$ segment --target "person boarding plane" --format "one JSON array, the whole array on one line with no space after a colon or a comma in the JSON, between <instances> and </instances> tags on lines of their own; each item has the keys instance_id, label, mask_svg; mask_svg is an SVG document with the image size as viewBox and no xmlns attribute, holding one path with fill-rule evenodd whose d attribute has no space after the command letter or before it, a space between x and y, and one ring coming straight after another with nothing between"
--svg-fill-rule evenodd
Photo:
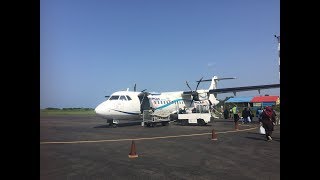
<instances>
[{"instance_id":1,"label":"person boarding plane","mask_svg":"<svg viewBox=\"0 0 320 180\"><path fill-rule=\"evenodd\" d=\"M213 76L212 79L202 80L203 78L199 80L195 90L191 89L187 81L186 83L188 87L191 91L178 91L172 92L152 93L143 91L137 92L135 86L133 91L129 91L128 87L126 91L119 91L115 92L105 101L98 105L95 109L95 113L100 116L106 119L110 126L116 127L120 120L137 120L142 119L142 114L144 110L148 110L153 109L155 114L159 116L166 116L170 115L170 119L174 121L174 114L178 113L180 109L186 108L190 108L194 107L198 103L206 103L212 107L220 102L216 98L217 94L224 93L228 93L233 92L236 96L236 92L243 91L258 90L260 94L260 89L280 88L280 84L259 85L255 86L249 86L226 88L217 88L217 81L221 80L234 79L236 78L218 78L217 76ZM205 89L197 90L200 82L205 82L210 80L211 82L209 89Z\"/></svg>"}]
</instances>

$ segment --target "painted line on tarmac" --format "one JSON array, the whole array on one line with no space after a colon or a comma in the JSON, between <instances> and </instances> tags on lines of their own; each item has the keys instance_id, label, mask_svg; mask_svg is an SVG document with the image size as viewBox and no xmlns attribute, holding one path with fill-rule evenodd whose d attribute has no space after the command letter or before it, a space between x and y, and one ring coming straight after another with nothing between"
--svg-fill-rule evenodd
<instances>
[{"instance_id":1,"label":"painted line on tarmac","mask_svg":"<svg viewBox=\"0 0 320 180\"><path fill-rule=\"evenodd\" d=\"M239 126L245 126L250 127L250 125L243 124L239 124Z\"/></svg>"},{"instance_id":2,"label":"painted line on tarmac","mask_svg":"<svg viewBox=\"0 0 320 180\"><path fill-rule=\"evenodd\" d=\"M40 142L40 144L73 144L86 143L90 143L107 142L116 142L125 141L129 141L136 140L134 141L145 140L162 139L173 138L184 137L197 136L213 134L211 132L209 133L192 134L186 135L180 135L170 136L154 137L146 138L122 139L109 140L105 140L83 141L78 141L60 142ZM216 134L222 134L236 132L247 131L255 129L259 128L258 127L254 127L252 128L244 129L240 130L236 130L220 132L216 132Z\"/></svg>"}]
</instances>

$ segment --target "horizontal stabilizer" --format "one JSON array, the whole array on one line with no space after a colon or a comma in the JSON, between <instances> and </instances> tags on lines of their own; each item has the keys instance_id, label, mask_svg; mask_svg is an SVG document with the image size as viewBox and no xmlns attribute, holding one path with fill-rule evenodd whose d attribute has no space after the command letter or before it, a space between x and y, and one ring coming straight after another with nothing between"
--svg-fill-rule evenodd
<instances>
[{"instance_id":1,"label":"horizontal stabilizer","mask_svg":"<svg viewBox=\"0 0 320 180\"><path fill-rule=\"evenodd\" d=\"M217 81L222 80L235 79L237 78L235 77L232 77L228 78L220 78L214 79ZM212 79L206 79L208 80L195 81L198 82L205 82L212 81Z\"/></svg>"},{"instance_id":2,"label":"horizontal stabilizer","mask_svg":"<svg viewBox=\"0 0 320 180\"><path fill-rule=\"evenodd\" d=\"M280 84L268 84L270 85L265 85L249 86L235 87L229 88L225 88L213 89L209 90L209 93L212 94L223 93L236 92L243 91L258 90L265 89L276 88L280 88Z\"/></svg>"}]
</instances>

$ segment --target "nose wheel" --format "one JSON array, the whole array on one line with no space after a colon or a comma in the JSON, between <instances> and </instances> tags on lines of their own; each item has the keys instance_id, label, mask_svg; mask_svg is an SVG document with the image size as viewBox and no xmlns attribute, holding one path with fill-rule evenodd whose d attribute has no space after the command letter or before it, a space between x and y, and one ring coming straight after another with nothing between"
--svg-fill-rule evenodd
<instances>
[{"instance_id":1,"label":"nose wheel","mask_svg":"<svg viewBox=\"0 0 320 180\"><path fill-rule=\"evenodd\" d=\"M119 121L117 120L107 120L107 122L109 125L109 127L114 128L118 127L118 125Z\"/></svg>"},{"instance_id":2,"label":"nose wheel","mask_svg":"<svg viewBox=\"0 0 320 180\"><path fill-rule=\"evenodd\" d=\"M109 123L109 127L114 128L116 128L118 125L114 123Z\"/></svg>"}]
</instances>

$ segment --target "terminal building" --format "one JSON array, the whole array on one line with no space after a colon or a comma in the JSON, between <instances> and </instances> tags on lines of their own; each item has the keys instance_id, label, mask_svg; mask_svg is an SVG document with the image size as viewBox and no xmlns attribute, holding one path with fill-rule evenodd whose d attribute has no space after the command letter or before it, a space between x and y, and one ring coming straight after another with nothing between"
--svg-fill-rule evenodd
<instances>
[{"instance_id":1,"label":"terminal building","mask_svg":"<svg viewBox=\"0 0 320 180\"><path fill-rule=\"evenodd\" d=\"M229 106L231 107L235 104L239 107L250 107L254 109L261 107L263 108L267 106L271 106L280 104L280 97L278 96L271 96L265 95L267 96L254 96L238 97L234 97L230 98L226 101L225 102L225 106Z\"/></svg>"},{"instance_id":2,"label":"terminal building","mask_svg":"<svg viewBox=\"0 0 320 180\"><path fill-rule=\"evenodd\" d=\"M254 105L251 107L261 107L263 108L267 106L271 106L280 104L280 97L278 96L255 96L250 102Z\"/></svg>"},{"instance_id":3,"label":"terminal building","mask_svg":"<svg viewBox=\"0 0 320 180\"><path fill-rule=\"evenodd\" d=\"M253 107L253 103L251 103L251 100L255 97L253 96L247 96L243 97L233 97L228 99L225 103L226 107L227 106L233 107L231 106L236 105L239 107Z\"/></svg>"}]
</instances>

